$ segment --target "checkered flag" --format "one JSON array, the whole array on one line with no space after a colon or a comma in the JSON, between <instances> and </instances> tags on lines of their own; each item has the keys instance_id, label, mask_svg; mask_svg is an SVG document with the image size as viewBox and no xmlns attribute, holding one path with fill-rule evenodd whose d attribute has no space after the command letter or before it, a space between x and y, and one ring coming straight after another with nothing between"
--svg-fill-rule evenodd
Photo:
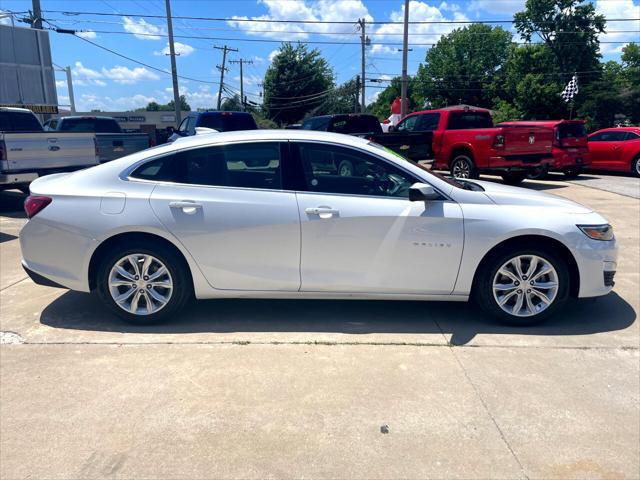
<instances>
[{"instance_id":1,"label":"checkered flag","mask_svg":"<svg viewBox=\"0 0 640 480\"><path fill-rule=\"evenodd\" d=\"M573 98L579 91L578 86L577 76L575 74L566 86L561 94L561 96L565 102L570 102Z\"/></svg>"}]
</instances>

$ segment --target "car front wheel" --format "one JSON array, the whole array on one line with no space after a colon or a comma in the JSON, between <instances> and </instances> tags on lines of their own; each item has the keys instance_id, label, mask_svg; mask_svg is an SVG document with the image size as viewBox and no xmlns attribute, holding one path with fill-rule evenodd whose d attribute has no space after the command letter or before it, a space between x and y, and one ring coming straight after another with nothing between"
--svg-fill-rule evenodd
<instances>
[{"instance_id":1,"label":"car front wheel","mask_svg":"<svg viewBox=\"0 0 640 480\"><path fill-rule=\"evenodd\" d=\"M114 248L103 260L98 271L97 292L101 300L116 314L128 322L135 324L151 324L165 321L183 308L192 297L192 283L187 266L182 258L171 249L164 245L151 243L146 245L129 245L125 248Z\"/></svg>"},{"instance_id":2,"label":"car front wheel","mask_svg":"<svg viewBox=\"0 0 640 480\"><path fill-rule=\"evenodd\" d=\"M474 291L474 298L486 312L509 324L524 325L538 323L548 318L567 301L569 290L569 273L565 260L553 253L536 248L518 250L505 250L492 256L479 273Z\"/></svg>"},{"instance_id":3,"label":"car front wheel","mask_svg":"<svg viewBox=\"0 0 640 480\"><path fill-rule=\"evenodd\" d=\"M632 162L632 173L636 174L634 175L640 177L640 155L638 155Z\"/></svg>"}]
</instances>

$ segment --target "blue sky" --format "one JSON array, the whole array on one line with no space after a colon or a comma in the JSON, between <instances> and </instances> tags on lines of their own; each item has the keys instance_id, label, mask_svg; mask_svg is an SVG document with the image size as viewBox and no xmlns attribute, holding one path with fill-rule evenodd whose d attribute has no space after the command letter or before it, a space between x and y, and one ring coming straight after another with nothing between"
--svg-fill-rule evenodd
<instances>
[{"instance_id":1,"label":"blue sky","mask_svg":"<svg viewBox=\"0 0 640 480\"><path fill-rule=\"evenodd\" d=\"M179 74L192 79L179 79L180 88L193 108L215 106L220 72L214 67L221 62L222 52L212 47L226 44L240 51L228 53L228 59L248 59L254 62L244 68L245 92L252 101L260 102L260 82L281 40L359 43L359 35L355 23L359 17L372 21L401 21L403 17L403 0L172 0L173 16L233 18L259 18L267 20L291 20L353 21L353 24L288 24L263 22L174 20L174 33L180 55L177 60ZM136 14L165 15L164 0L41 0L44 17L58 27L85 31L82 35L91 41L162 70L170 70L170 61L167 55L166 24L162 18L144 18ZM104 110L124 110L145 106L150 100L165 103L172 99L171 76L109 53L70 35L51 33L53 59L58 66L72 66L77 109L81 111L96 108ZM431 21L454 20L507 20L524 6L524 0L453 0L417 1L410 1L410 20ZM372 46L367 49L367 78L388 78L401 72L401 56L397 46L387 44L402 42L402 25L368 25ZM360 73L360 44L314 44L330 63L340 83ZM411 25L409 73L414 73L424 57L428 45L456 26L449 24ZM595 0L596 9L608 18L640 18L640 0ZM618 42L639 41L640 21L609 23L610 32L600 40ZM25 11L31 8L31 0L0 0L0 11ZM239 90L239 66L230 64L224 83L232 90ZM623 43L602 44L604 58L618 60ZM69 102L64 72L57 73L58 94L61 105ZM68 15L47 10L111 13L113 16L85 14ZM368 88L367 98L370 102L380 89ZM215 37L220 39L184 38L183 37Z\"/></svg>"}]
</instances>

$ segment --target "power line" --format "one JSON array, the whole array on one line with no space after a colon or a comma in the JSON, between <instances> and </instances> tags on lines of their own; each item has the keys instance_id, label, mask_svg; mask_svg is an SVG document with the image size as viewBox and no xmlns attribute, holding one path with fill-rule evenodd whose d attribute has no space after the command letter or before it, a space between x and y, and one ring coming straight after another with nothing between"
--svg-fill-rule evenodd
<instances>
[{"instance_id":1,"label":"power line","mask_svg":"<svg viewBox=\"0 0 640 480\"><path fill-rule=\"evenodd\" d=\"M323 24L355 24L357 20L349 21L305 20L294 20L276 19L254 18L214 17L178 16L172 17L176 19L207 21L237 22L274 23ZM165 15L159 15L132 13L115 13L61 10L43 10L43 12L50 13L59 13L70 16L85 15L108 16L124 16L146 18L160 18L164 19ZM509 20L441 20L419 21L410 21L407 23L420 25L429 24L510 24L516 21L511 19ZM372 21L366 23L381 25L401 25L405 22L399 21ZM640 20L640 18L625 18L619 19L605 19L609 22L616 21L635 21ZM555 21L543 21L539 23L555 24Z\"/></svg>"}]
</instances>

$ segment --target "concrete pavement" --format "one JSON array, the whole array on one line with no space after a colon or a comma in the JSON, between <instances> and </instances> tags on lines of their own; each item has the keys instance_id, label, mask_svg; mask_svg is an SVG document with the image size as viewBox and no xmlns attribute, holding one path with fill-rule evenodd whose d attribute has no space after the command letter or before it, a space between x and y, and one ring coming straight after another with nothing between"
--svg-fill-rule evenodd
<instances>
[{"instance_id":1,"label":"concrete pavement","mask_svg":"<svg viewBox=\"0 0 640 480\"><path fill-rule=\"evenodd\" d=\"M547 325L520 329L498 326L470 305L450 303L232 300L199 302L173 323L161 327L135 328L121 323L105 312L92 296L36 286L21 272L16 238L23 219L11 212L22 198L4 193L0 200L0 331L15 333L10 343L0 346L0 478L505 478L640 478L640 364L637 313L640 307L640 202L633 197L562 181L527 182L528 186L571 198L595 208L613 221L622 251L615 293L595 302L578 302Z\"/></svg>"}]
</instances>

